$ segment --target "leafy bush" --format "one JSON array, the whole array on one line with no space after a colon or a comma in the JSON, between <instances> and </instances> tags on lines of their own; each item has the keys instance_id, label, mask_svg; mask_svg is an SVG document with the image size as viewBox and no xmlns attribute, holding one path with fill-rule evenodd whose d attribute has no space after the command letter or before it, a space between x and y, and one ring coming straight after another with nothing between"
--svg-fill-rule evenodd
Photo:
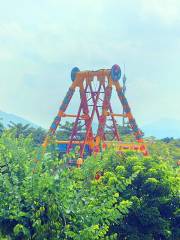
<instances>
[{"instance_id":1,"label":"leafy bush","mask_svg":"<svg viewBox=\"0 0 180 240\"><path fill-rule=\"evenodd\" d=\"M121 159L120 175L126 179L130 176L135 176L131 183L121 194L122 198L132 202L130 209L124 220L110 226L110 233L118 232L118 239L179 239L180 237L179 225L180 221L179 209L180 205L179 193L178 192L180 184L180 179L176 171L166 162L161 161L161 158L157 156L142 158L135 156L129 156L123 162Z\"/></svg>"},{"instance_id":2,"label":"leafy bush","mask_svg":"<svg viewBox=\"0 0 180 240\"><path fill-rule=\"evenodd\" d=\"M144 158L137 154L131 153L124 155L117 155L112 148L100 155L90 157L86 160L81 169L75 168L67 168L65 159L59 160L55 151L43 154L43 150L41 148L38 153L38 160L33 156L37 156L37 149L35 149L31 137L25 138L21 136L17 138L6 130L0 139L0 239L35 239L39 240L46 239L76 239L74 240L108 239L178 239L178 202L177 193L179 184L177 175L175 170L166 162L161 161L158 156ZM94 179L98 171L101 176L98 180Z\"/></svg>"}]
</instances>

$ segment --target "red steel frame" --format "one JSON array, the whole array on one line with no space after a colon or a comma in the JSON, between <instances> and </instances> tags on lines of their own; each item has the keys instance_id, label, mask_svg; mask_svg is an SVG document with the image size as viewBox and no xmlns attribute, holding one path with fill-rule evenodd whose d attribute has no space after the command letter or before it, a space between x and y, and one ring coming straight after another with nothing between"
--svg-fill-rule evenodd
<instances>
[{"instance_id":1,"label":"red steel frame","mask_svg":"<svg viewBox=\"0 0 180 240\"><path fill-rule=\"evenodd\" d=\"M45 147L48 143L48 138L55 134L56 130L60 123L63 117L75 117L75 119L71 135L68 141L67 152L68 153L73 149L73 145L78 142L77 136L78 134L77 130L79 122L83 120L86 129L86 133L83 141L79 141L80 149L79 154L83 159L85 147L88 143L93 152L93 147L98 144L102 141L106 141L106 136L104 130L106 126L106 121L109 116L112 121L112 126L113 140L115 140L121 144L121 138L118 130L116 121L115 116L122 116L121 114L114 114L112 108L110 100L112 91L114 86L117 92L120 101L123 107L125 115L122 115L128 119L136 140L139 143L144 144L142 137L143 135L141 131L138 127L132 113L126 98L123 93L123 91L119 81L113 79L110 69L104 69L106 70L77 72L75 78L65 97L57 115L53 122L51 126L47 137L44 143ZM76 115L66 114L65 113L68 106L77 87L79 88L80 96L80 105L78 111ZM93 123L95 112L99 123L98 128L96 135L93 135L92 123ZM97 78L98 88L96 89L93 88L93 82L95 77ZM103 100L99 95L103 95ZM147 153L146 147L143 148ZM90 97L87 96L90 94ZM90 101L92 102L90 105Z\"/></svg>"}]
</instances>

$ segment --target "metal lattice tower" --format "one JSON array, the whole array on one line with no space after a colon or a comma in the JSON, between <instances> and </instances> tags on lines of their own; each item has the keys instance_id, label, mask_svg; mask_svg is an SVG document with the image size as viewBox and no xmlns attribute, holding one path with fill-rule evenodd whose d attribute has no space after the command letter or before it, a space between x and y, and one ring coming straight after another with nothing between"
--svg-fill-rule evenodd
<instances>
[{"instance_id":1,"label":"metal lattice tower","mask_svg":"<svg viewBox=\"0 0 180 240\"><path fill-rule=\"evenodd\" d=\"M79 156L83 158L88 147L89 154L93 153L95 149L101 143L105 143L108 147L112 142L118 144L118 149L122 149L126 146L122 143L120 134L117 125L117 118L123 118L123 124L125 124L125 119L127 119L135 138L137 145L128 145L128 148L139 150L146 151L142 137L143 135L134 118L127 100L125 96L126 86L126 78L124 73L123 80L123 86L121 86L119 81L121 77L121 68L116 64L110 69L101 69L97 71L81 71L76 67L72 69L71 76L72 83L61 105L57 115L54 120L49 130L48 135L44 143L44 147L48 144L48 140L56 131L61 122L62 118L69 117L74 118L74 123L70 138L68 141L61 141L58 143L66 145L66 153L68 153L77 145L80 147L79 152ZM69 104L76 90L79 90L80 105L79 105L77 113L73 114L69 114L66 112ZM112 104L111 103L111 97L114 88L116 92L120 102L116 104L122 105L123 109L123 113L114 113ZM85 129L85 134L84 138L81 142L78 137L78 125L79 123L83 124ZM106 125L109 119L111 122L111 130L112 140L107 142L106 130L108 126ZM96 115L98 122L98 128L94 134L92 125Z\"/></svg>"},{"instance_id":2,"label":"metal lattice tower","mask_svg":"<svg viewBox=\"0 0 180 240\"><path fill-rule=\"evenodd\" d=\"M123 86L122 90L125 97L126 89L126 83L127 79L125 73L125 63L124 65L124 69L123 82ZM124 118L125 113L124 106L123 109L123 129L125 126L125 116Z\"/></svg>"}]
</instances>

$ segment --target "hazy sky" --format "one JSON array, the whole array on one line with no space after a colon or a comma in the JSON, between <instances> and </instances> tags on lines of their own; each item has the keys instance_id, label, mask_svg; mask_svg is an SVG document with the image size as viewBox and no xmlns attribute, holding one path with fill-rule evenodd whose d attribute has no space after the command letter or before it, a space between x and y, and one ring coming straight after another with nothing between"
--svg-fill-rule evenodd
<instances>
[{"instance_id":1,"label":"hazy sky","mask_svg":"<svg viewBox=\"0 0 180 240\"><path fill-rule=\"evenodd\" d=\"M126 64L127 86L127 96L133 112L140 125L152 122L156 119L169 118L180 120L180 0L77 0L0 0L0 110L17 114L45 127L49 126L54 117L65 94L71 83L70 74L72 67L77 66L82 70L87 69L109 68L115 63L121 65ZM118 111L117 102L115 107Z\"/></svg>"}]
</instances>

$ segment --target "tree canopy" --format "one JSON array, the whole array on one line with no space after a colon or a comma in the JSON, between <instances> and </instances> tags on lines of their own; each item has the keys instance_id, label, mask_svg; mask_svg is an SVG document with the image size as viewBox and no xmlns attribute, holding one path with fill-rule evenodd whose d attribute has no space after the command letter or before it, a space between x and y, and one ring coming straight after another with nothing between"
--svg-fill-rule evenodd
<instances>
[{"instance_id":1,"label":"tree canopy","mask_svg":"<svg viewBox=\"0 0 180 240\"><path fill-rule=\"evenodd\" d=\"M151 150L152 154L148 157L144 157L137 153L128 152L120 155L115 152L113 148L107 150L101 154L87 158L82 167L83 168L67 168L66 165L67 154L63 159L59 159L57 153L50 151L43 155L41 149L34 146L32 135L26 137L22 135L16 136L10 131L5 131L0 139L0 239L35 239L39 240L44 239L73 239L77 240L110 239L173 239L180 239L179 224L179 189L180 185L178 173L178 167L172 163L171 153L164 158L165 154L161 156L156 151L154 145ZM37 153L41 156L40 160L36 159ZM97 173L100 173L100 177L96 179Z\"/></svg>"}]
</instances>

